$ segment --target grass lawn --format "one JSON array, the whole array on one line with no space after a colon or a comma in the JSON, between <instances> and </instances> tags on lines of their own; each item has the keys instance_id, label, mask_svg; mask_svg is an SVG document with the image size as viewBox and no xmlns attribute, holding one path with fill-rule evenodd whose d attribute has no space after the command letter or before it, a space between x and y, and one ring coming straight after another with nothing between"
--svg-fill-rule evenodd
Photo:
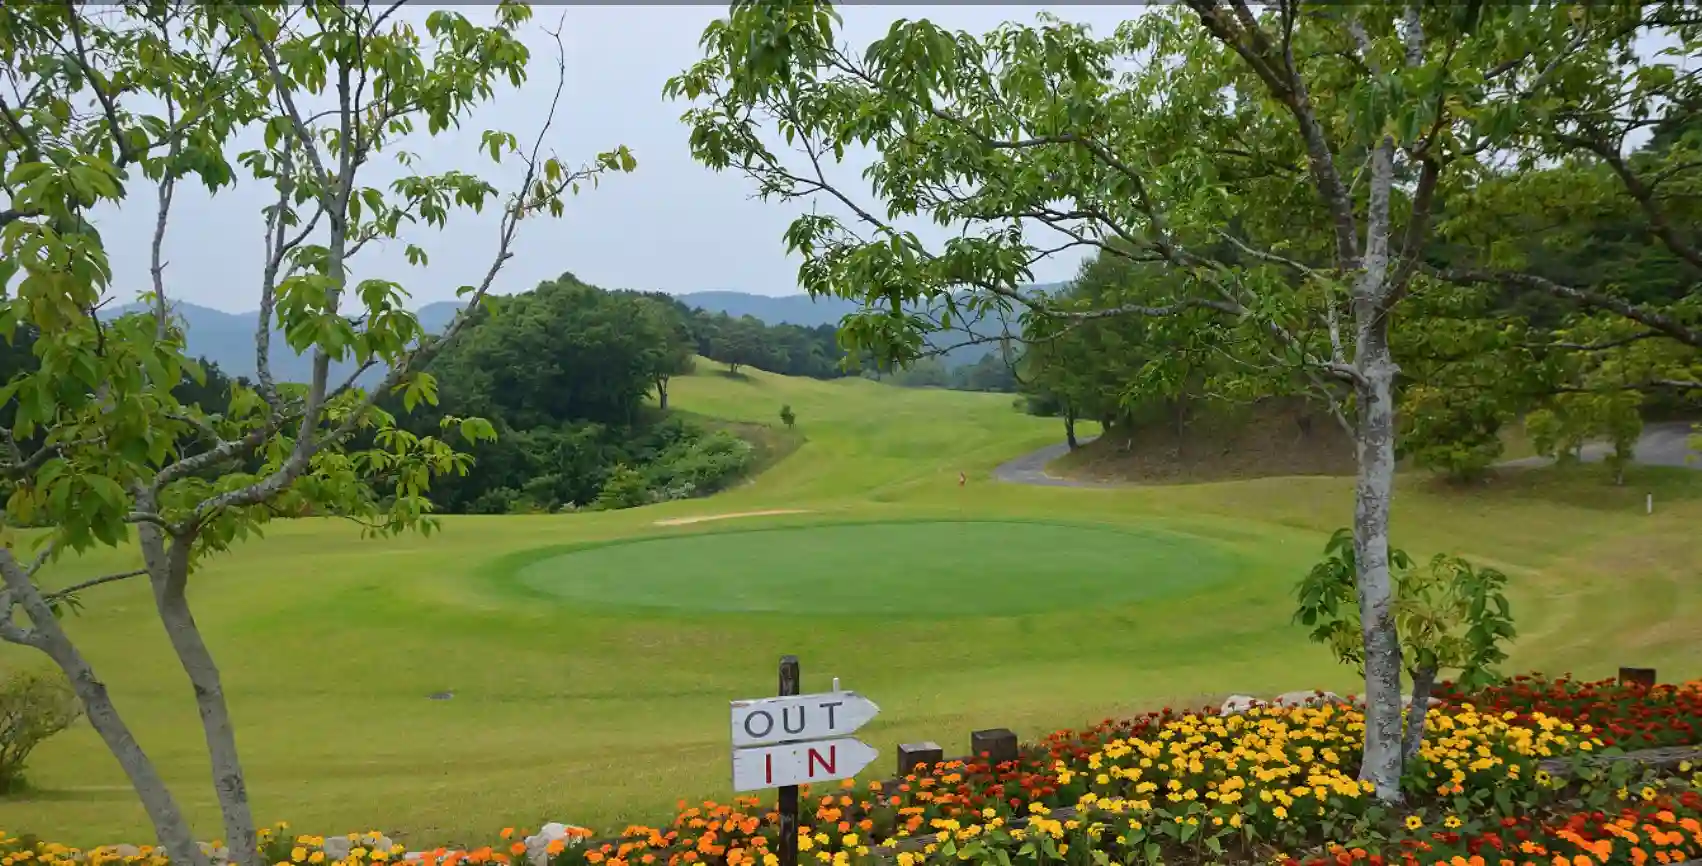
<instances>
[{"instance_id":1,"label":"grass lawn","mask_svg":"<svg viewBox=\"0 0 1702 866\"><path fill-rule=\"evenodd\" d=\"M837 678L881 704L882 716L864 730L888 769L894 743L929 738L960 750L972 728L1008 726L1027 736L1164 703L1319 686L1352 691L1354 677L1289 623L1291 588L1333 529L1351 519L1351 479L1309 478L1113 490L1030 489L990 481L991 466L1060 437L1058 422L1017 415L1008 396L894 388L860 380L820 382L764 375L731 379L706 370L674 381L671 400L683 410L732 422L775 424L781 403L792 404L802 445L753 482L714 498L607 514L448 518L443 534L372 543L345 524L296 520L206 567L191 589L199 618L223 666L260 821L283 819L309 833L380 829L421 845L487 838L495 828L561 819L605 829L662 818L677 797L728 795L727 700L771 694L778 655L801 655L807 690ZM1511 666L1604 675L1621 663L1659 667L1664 679L1702 674L1701 473L1638 471L1624 488L1588 468L1530 473L1464 492L1406 476L1396 508L1396 543L1421 556L1448 549L1509 571L1521 631ZM94 592L70 627L206 837L218 834L194 704L140 584ZM49 743L31 763L36 792L0 803L0 827L82 845L147 839L145 820L117 767L86 725ZM60 583L132 566L131 556L115 552L64 565L50 579ZM804 513L664 527L661 519L763 509L801 509ZM1 647L0 665L30 660L17 648ZM1657 491L1655 515L1641 513L1646 489Z\"/></svg>"}]
</instances>

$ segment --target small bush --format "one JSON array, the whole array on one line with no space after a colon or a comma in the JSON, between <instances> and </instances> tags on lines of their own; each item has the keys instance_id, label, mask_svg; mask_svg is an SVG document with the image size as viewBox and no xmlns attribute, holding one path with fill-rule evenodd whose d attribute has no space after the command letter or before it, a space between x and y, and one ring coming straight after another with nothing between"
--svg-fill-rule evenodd
<instances>
[{"instance_id":1,"label":"small bush","mask_svg":"<svg viewBox=\"0 0 1702 866\"><path fill-rule=\"evenodd\" d=\"M13 673L0 682L0 794L11 793L23 787L26 762L32 751L44 741L70 727L82 715L82 709L68 681L57 671L28 669Z\"/></svg>"},{"instance_id":2,"label":"small bush","mask_svg":"<svg viewBox=\"0 0 1702 866\"><path fill-rule=\"evenodd\" d=\"M650 487L642 473L624 465L617 465L611 473L593 503L594 510L614 510L641 506L651 503Z\"/></svg>"},{"instance_id":3,"label":"small bush","mask_svg":"<svg viewBox=\"0 0 1702 866\"><path fill-rule=\"evenodd\" d=\"M750 443L726 431L715 431L691 441L677 443L665 450L649 468L647 473L650 486L662 490L688 489L695 495L706 495L720 490L747 471L755 460L754 448Z\"/></svg>"}]
</instances>

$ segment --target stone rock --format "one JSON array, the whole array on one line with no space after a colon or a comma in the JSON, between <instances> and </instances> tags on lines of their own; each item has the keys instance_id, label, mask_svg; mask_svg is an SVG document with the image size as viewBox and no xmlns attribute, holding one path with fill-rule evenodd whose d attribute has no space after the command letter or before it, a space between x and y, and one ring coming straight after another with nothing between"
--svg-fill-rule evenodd
<instances>
[{"instance_id":1,"label":"stone rock","mask_svg":"<svg viewBox=\"0 0 1702 866\"><path fill-rule=\"evenodd\" d=\"M583 829L558 822L551 822L546 824L535 834L524 839L528 857L533 866L548 866L550 856L547 849L552 842L562 840L567 846L579 845L579 838L571 838L570 831Z\"/></svg>"},{"instance_id":2,"label":"stone rock","mask_svg":"<svg viewBox=\"0 0 1702 866\"><path fill-rule=\"evenodd\" d=\"M137 846L129 844L121 844L112 847L113 855L123 858L141 857L141 851Z\"/></svg>"},{"instance_id":3,"label":"stone rock","mask_svg":"<svg viewBox=\"0 0 1702 866\"><path fill-rule=\"evenodd\" d=\"M1287 707L1306 707L1330 705L1346 705L1348 701L1332 692L1312 690L1286 692L1276 697L1273 702L1276 706Z\"/></svg>"},{"instance_id":4,"label":"stone rock","mask_svg":"<svg viewBox=\"0 0 1702 866\"><path fill-rule=\"evenodd\" d=\"M230 862L230 857L228 848L222 847L217 847L205 842L198 843L202 852L212 864L224 864Z\"/></svg>"},{"instance_id":5,"label":"stone rock","mask_svg":"<svg viewBox=\"0 0 1702 866\"><path fill-rule=\"evenodd\" d=\"M1220 715L1233 715L1243 713L1250 709L1263 705L1261 701L1251 696L1236 694L1227 698L1220 708Z\"/></svg>"},{"instance_id":6,"label":"stone rock","mask_svg":"<svg viewBox=\"0 0 1702 866\"><path fill-rule=\"evenodd\" d=\"M412 862L416 862L424 860L425 856L423 852L408 852L403 856L404 861Z\"/></svg>"},{"instance_id":7,"label":"stone rock","mask_svg":"<svg viewBox=\"0 0 1702 866\"><path fill-rule=\"evenodd\" d=\"M339 836L329 836L324 839L322 848L328 860L342 860L347 858L353 846L352 842L347 837Z\"/></svg>"}]
</instances>

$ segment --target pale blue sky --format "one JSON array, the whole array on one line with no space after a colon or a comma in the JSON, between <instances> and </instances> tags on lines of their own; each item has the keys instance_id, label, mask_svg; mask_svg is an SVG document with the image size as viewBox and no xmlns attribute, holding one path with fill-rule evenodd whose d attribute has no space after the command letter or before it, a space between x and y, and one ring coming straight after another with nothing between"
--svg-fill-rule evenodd
<instances>
[{"instance_id":1,"label":"pale blue sky","mask_svg":"<svg viewBox=\"0 0 1702 866\"><path fill-rule=\"evenodd\" d=\"M795 293L797 261L786 256L781 236L797 209L751 200L751 183L737 174L715 174L699 166L688 153L686 128L678 119L686 105L661 100L662 84L701 56L696 42L707 23L725 13L725 6L538 6L534 26L551 25L565 12L568 80L551 142L559 154L575 162L621 142L634 150L640 168L579 195L564 219L527 224L495 290L505 293L525 290L566 270L602 287L686 292L726 288L768 295ZM260 184L246 183L211 198L200 185L181 187L166 244L168 293L175 298L236 313L256 308L263 227L259 211L270 194ZM460 130L432 139L419 135L409 148L422 157L422 170L465 169L493 173L493 164L476 150L483 129L504 128L526 140L542 123L555 83L554 44L540 29L526 34L536 56L531 80L521 89L504 91ZM462 215L449 232L409 235L432 255L429 269L404 267L400 247L362 253L355 276L386 276L409 288L415 305L454 298L456 286L475 281L488 265L495 243L495 219L485 216ZM881 36L896 18L930 18L947 27L986 31L1009 19L1030 22L1042 8L1106 33L1140 6L923 6L871 5L842 7L847 40L861 46ZM154 215L152 190L140 180L123 212L98 215L117 275L115 293L123 302L145 288ZM1080 257L1063 257L1037 272L1039 282L1072 278ZM937 239L947 232L926 223L911 227ZM405 9L417 21L439 5ZM464 7L475 18L490 15L489 7Z\"/></svg>"}]
</instances>

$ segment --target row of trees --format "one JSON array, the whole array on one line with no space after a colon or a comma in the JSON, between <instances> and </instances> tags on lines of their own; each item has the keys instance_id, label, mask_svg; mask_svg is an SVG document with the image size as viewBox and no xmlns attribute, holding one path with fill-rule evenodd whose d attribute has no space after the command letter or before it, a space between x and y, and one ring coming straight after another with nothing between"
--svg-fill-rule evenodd
<instances>
[{"instance_id":1,"label":"row of trees","mask_svg":"<svg viewBox=\"0 0 1702 866\"><path fill-rule=\"evenodd\" d=\"M1351 565L1369 704L1361 774L1384 800L1400 799L1403 654L1397 629L1390 546L1400 399L1414 399L1405 374L1426 378L1425 358L1461 356L1437 388L1470 388L1464 374L1496 376L1509 352L1556 353L1584 401L1702 387L1702 242L1697 235L1702 146L1693 118L1702 104L1702 71L1676 61L1702 49L1702 12L1682 2L1581 6L1559 2L1347 5L1195 0L1149 10L1104 37L1051 17L982 34L949 32L928 21L900 21L870 46L843 45L834 8L822 1L777 5L740 0L703 34L704 58L667 84L668 95L689 100L692 152L705 167L743 173L761 195L802 211L785 236L808 291L864 302L840 331L849 346L901 364L921 356L934 322L888 311L943 305L957 321L1007 310L1021 315L1024 337L1042 343L1099 320L1120 322L1100 339L1160 340L1179 349L1114 374L1138 393L1177 393L1197 377L1231 396L1303 394L1324 404L1356 444ZM1542 241L1577 252L1580 238L1547 226L1567 213L1587 213L1669 258L1640 275L1662 291L1637 292L1616 272L1558 268ZM1071 300L1023 290L1038 260L1084 246L1141 276ZM864 190L844 186L822 166L860 151L873 153ZM1533 330L1495 315L1513 299L1555 311L1561 322ZM1477 421L1477 391L1466 390L1425 416ZM932 246L899 225L908 216L955 227L950 241ZM1637 138L1654 130L1666 146L1637 151Z\"/></svg>"},{"instance_id":2,"label":"row of trees","mask_svg":"<svg viewBox=\"0 0 1702 866\"><path fill-rule=\"evenodd\" d=\"M861 376L907 387L933 387L974 391L1014 392L1019 384L1014 359L1020 354L1014 343L1007 349L985 352L975 363L953 365L944 349L929 349L926 354L899 366L882 361L869 351L850 352L843 347L836 325L803 326L786 323L770 325L750 316L733 317L725 313L712 313L679 305L686 315L685 327L695 341L697 354L727 366L729 373L736 375L742 366L779 374L822 379ZM988 330L984 328L972 333L955 332L950 340L939 341L944 348L974 344Z\"/></svg>"}]
</instances>

